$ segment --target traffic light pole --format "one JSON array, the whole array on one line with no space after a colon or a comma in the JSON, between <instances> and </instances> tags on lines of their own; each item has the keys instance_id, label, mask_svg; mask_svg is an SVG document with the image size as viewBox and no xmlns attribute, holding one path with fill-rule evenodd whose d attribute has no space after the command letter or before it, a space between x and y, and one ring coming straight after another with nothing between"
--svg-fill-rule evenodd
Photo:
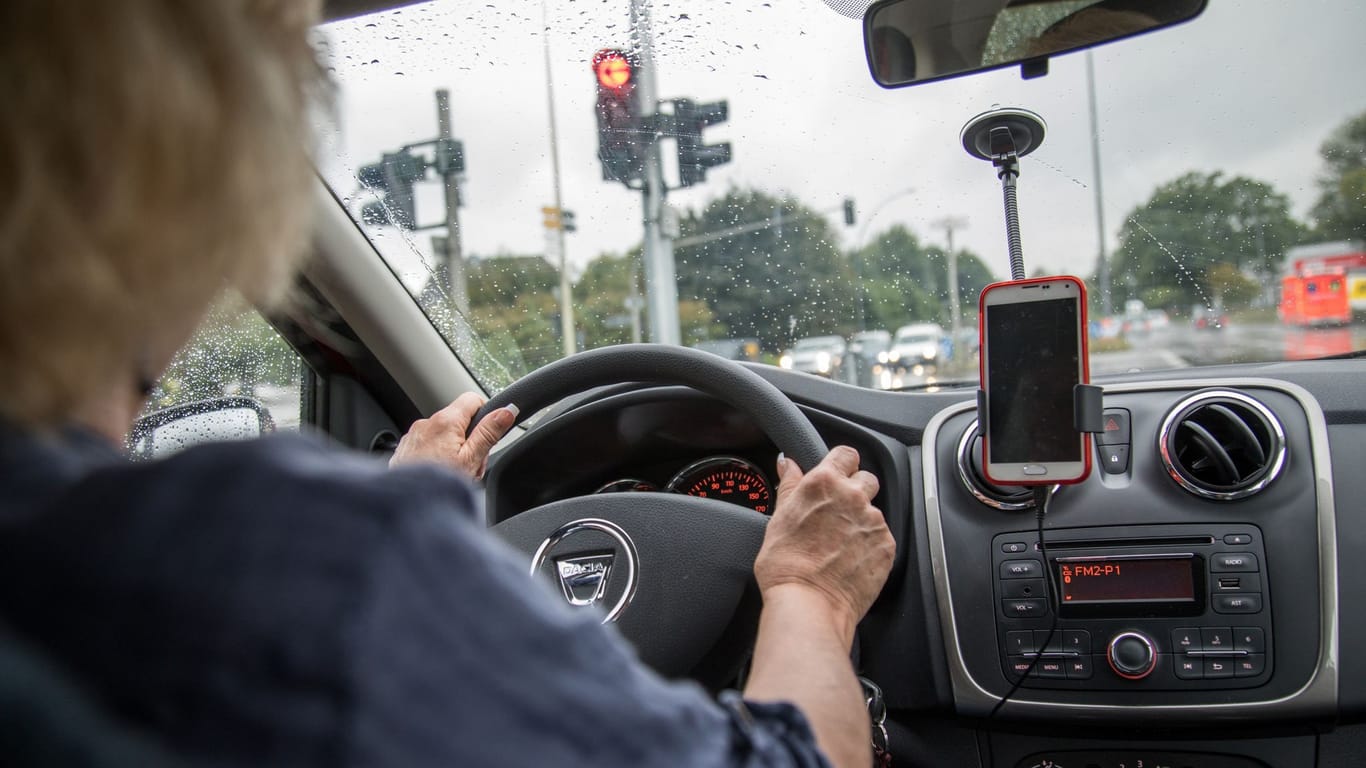
<instances>
[{"instance_id":1,"label":"traffic light pole","mask_svg":"<svg viewBox=\"0 0 1366 768\"><path fill-rule=\"evenodd\" d=\"M649 142L644 164L643 193L643 251L646 276L650 334L650 340L657 343L681 345L676 272L672 240L664 233L665 189L660 146L658 140ZM631 0L631 19L640 59L636 80L642 106L647 120L658 112L658 92L655 74L648 0Z\"/></svg>"},{"instance_id":2,"label":"traffic light pole","mask_svg":"<svg viewBox=\"0 0 1366 768\"><path fill-rule=\"evenodd\" d=\"M447 233L443 254L448 282L448 290L455 308L466 316L469 312L468 291L461 243L458 210L460 198L458 173L449 159L445 167L440 169L443 177L445 192L445 222ZM438 120L438 146L453 140L449 91L440 88L436 93Z\"/></svg>"},{"instance_id":3,"label":"traffic light pole","mask_svg":"<svg viewBox=\"0 0 1366 768\"><path fill-rule=\"evenodd\" d=\"M553 191L553 205L558 215L563 215L559 156L554 91L554 82L551 69L548 14L546 2L542 1L543 33L543 50L548 104L550 152L552 167ZM568 357L576 353L576 338L570 281L568 272L564 221L560 220L555 232L558 255L561 332L564 357Z\"/></svg>"}]
</instances>

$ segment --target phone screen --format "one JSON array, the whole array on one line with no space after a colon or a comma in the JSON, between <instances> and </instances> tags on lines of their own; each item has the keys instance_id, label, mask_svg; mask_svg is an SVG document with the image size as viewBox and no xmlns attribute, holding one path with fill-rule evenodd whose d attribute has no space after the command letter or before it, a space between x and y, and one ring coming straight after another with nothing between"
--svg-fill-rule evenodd
<instances>
[{"instance_id":1,"label":"phone screen","mask_svg":"<svg viewBox=\"0 0 1366 768\"><path fill-rule=\"evenodd\" d=\"M987 397L990 416L988 442L991 463L1081 462L1085 457L1074 423L1073 391L1080 378L1078 323L1079 300L1074 297L989 306L987 313Z\"/></svg>"}]
</instances>

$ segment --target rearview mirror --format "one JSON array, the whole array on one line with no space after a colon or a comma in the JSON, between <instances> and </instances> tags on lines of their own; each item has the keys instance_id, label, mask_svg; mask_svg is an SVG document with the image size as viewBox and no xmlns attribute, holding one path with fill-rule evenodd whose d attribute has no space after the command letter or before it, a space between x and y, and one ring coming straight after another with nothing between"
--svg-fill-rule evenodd
<instances>
[{"instance_id":1,"label":"rearview mirror","mask_svg":"<svg viewBox=\"0 0 1366 768\"><path fill-rule=\"evenodd\" d=\"M1199 15L1208 0L881 0L870 7L864 18L865 51L873 79L883 87L900 87L1020 64L1025 78L1046 74L1048 58L1180 23Z\"/></svg>"},{"instance_id":2,"label":"rearview mirror","mask_svg":"<svg viewBox=\"0 0 1366 768\"><path fill-rule=\"evenodd\" d=\"M129 434L128 445L131 458L141 460L164 457L198 444L213 442L253 439L274 431L274 421L264 406L255 400L247 397L222 397L164 409L136 420Z\"/></svg>"}]
</instances>

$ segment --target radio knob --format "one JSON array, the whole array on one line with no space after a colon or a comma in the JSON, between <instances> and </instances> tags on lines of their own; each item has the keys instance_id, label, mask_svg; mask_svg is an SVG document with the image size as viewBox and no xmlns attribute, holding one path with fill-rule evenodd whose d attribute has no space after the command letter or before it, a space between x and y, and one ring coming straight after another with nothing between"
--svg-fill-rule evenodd
<instances>
[{"instance_id":1,"label":"radio knob","mask_svg":"<svg viewBox=\"0 0 1366 768\"><path fill-rule=\"evenodd\" d=\"M1132 631L1117 634L1109 643L1107 657L1110 666L1115 673L1124 678L1134 680L1142 679L1151 673L1156 664L1156 655L1153 641L1144 634Z\"/></svg>"}]
</instances>

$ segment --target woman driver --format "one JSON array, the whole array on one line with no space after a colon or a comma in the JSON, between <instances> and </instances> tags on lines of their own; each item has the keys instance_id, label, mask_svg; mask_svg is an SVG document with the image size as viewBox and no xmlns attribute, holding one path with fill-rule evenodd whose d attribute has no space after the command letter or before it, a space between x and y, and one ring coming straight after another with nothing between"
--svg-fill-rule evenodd
<instances>
[{"instance_id":1,"label":"woman driver","mask_svg":"<svg viewBox=\"0 0 1366 768\"><path fill-rule=\"evenodd\" d=\"M476 473L514 415L495 411L467 443L464 430L482 400L471 393L411 428L389 469L294 436L198 447L163 461L132 465L118 449L152 382L226 288L266 308L277 307L307 241L310 184L308 110L326 91L307 39L317 4L290 0L146 0L66 2L11 0L0 5L0 70L9 75L0 123L0 485L0 623L79 684L109 717L192 762L388 765L793 765L869 763L868 722L847 656L854 628L886 579L895 545L872 499L878 488L851 448L837 448L811 473L781 461L776 510L754 568L765 604L745 692L714 702L693 685L665 682L641 665L615 634L527 585L524 570L472 520L480 498L460 472Z\"/></svg>"}]
</instances>

